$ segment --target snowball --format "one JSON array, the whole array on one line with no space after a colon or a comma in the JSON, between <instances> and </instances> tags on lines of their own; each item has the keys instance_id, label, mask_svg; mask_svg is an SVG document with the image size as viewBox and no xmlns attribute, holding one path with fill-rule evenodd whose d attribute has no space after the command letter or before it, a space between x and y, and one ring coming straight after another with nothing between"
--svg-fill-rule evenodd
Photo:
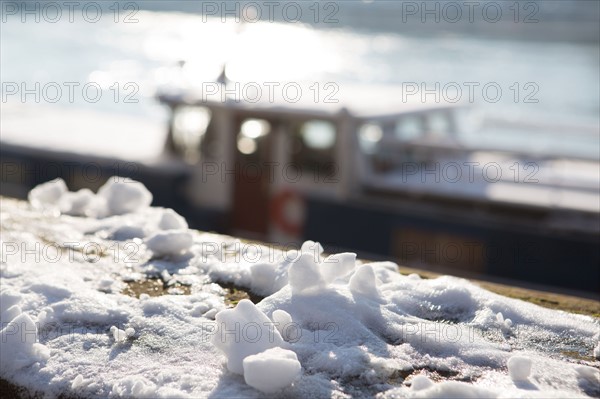
<instances>
[{"instance_id":1,"label":"snowball","mask_svg":"<svg viewBox=\"0 0 600 399\"><path fill-rule=\"evenodd\" d=\"M600 342L598 342L598 343L594 349L593 350L593 356L598 359L600 359Z\"/></svg>"},{"instance_id":2,"label":"snowball","mask_svg":"<svg viewBox=\"0 0 600 399\"><path fill-rule=\"evenodd\" d=\"M98 195L106 200L106 204L108 216L113 215L119 215L134 212L140 209L149 207L153 198L151 194L142 183L129 179L118 177L113 177L108 180L106 184L99 188Z\"/></svg>"},{"instance_id":3,"label":"snowball","mask_svg":"<svg viewBox=\"0 0 600 399\"><path fill-rule=\"evenodd\" d=\"M0 372L6 372L12 370L18 370L39 361L45 360L49 358L49 351L45 346L38 343L38 330L36 325L30 317L23 312L10 322L0 332Z\"/></svg>"},{"instance_id":4,"label":"snowball","mask_svg":"<svg viewBox=\"0 0 600 399\"><path fill-rule=\"evenodd\" d=\"M62 179L59 178L54 180L38 185L29 192L28 199L32 206L38 209L48 207L59 207L59 200L68 190L66 184Z\"/></svg>"},{"instance_id":5,"label":"snowball","mask_svg":"<svg viewBox=\"0 0 600 399\"><path fill-rule=\"evenodd\" d=\"M99 201L94 193L90 190L85 188L75 192L70 192L64 193L60 199L60 211L62 213L74 216L96 216L100 213L99 206L100 208Z\"/></svg>"},{"instance_id":6,"label":"snowball","mask_svg":"<svg viewBox=\"0 0 600 399\"><path fill-rule=\"evenodd\" d=\"M169 231L158 232L148 238L145 242L146 246L157 256L177 255L186 252L193 245L193 236L189 231L183 230L167 230Z\"/></svg>"},{"instance_id":7,"label":"snowball","mask_svg":"<svg viewBox=\"0 0 600 399\"><path fill-rule=\"evenodd\" d=\"M527 380L531 372L531 367L532 363L530 358L522 356L513 356L508 360L507 364L510 376L513 381L520 381Z\"/></svg>"},{"instance_id":8,"label":"snowball","mask_svg":"<svg viewBox=\"0 0 600 399\"><path fill-rule=\"evenodd\" d=\"M499 311L496 315L496 322L499 324L503 324L504 322L504 318L502 313L500 312Z\"/></svg>"},{"instance_id":9,"label":"snowball","mask_svg":"<svg viewBox=\"0 0 600 399\"><path fill-rule=\"evenodd\" d=\"M232 373L243 374L243 361L247 356L256 354L275 347L281 346L284 342L279 332L275 329L267 316L250 301L245 299L240 301L234 309L224 310L216 314L217 332L212 338L213 344L219 349L224 352L228 360L227 367Z\"/></svg>"},{"instance_id":10,"label":"snowball","mask_svg":"<svg viewBox=\"0 0 600 399\"><path fill-rule=\"evenodd\" d=\"M111 334L112 332L113 337L116 342L122 342L126 341L127 337L127 335L126 331L122 330L115 326L111 326L110 329Z\"/></svg>"},{"instance_id":11,"label":"snowball","mask_svg":"<svg viewBox=\"0 0 600 399\"><path fill-rule=\"evenodd\" d=\"M319 269L319 265L315 260L315 255L307 252L302 254L290 267L288 271L288 277L292 292L293 295L310 290L315 292L325 287L326 283L321 274Z\"/></svg>"},{"instance_id":12,"label":"snowball","mask_svg":"<svg viewBox=\"0 0 600 399\"><path fill-rule=\"evenodd\" d=\"M349 284L350 289L352 293L362 295L368 297L372 299L378 299L380 295L376 285L376 277L372 265L364 265L359 267L355 272L350 279Z\"/></svg>"},{"instance_id":13,"label":"snowball","mask_svg":"<svg viewBox=\"0 0 600 399\"><path fill-rule=\"evenodd\" d=\"M164 209L161 216L158 226L161 230L183 230L188 229L188 225L184 218L171 209Z\"/></svg>"},{"instance_id":14,"label":"snowball","mask_svg":"<svg viewBox=\"0 0 600 399\"><path fill-rule=\"evenodd\" d=\"M297 358L296 354L292 351L276 347L257 354L246 357L243 361L244 378L246 383L256 389L264 393L274 393L288 386L300 376L301 370L301 366Z\"/></svg>"},{"instance_id":15,"label":"snowball","mask_svg":"<svg viewBox=\"0 0 600 399\"><path fill-rule=\"evenodd\" d=\"M510 331L511 328L513 324L512 320L508 318L504 319L503 313L499 312L498 312L496 316L496 321L502 331L506 332Z\"/></svg>"},{"instance_id":16,"label":"snowball","mask_svg":"<svg viewBox=\"0 0 600 399\"><path fill-rule=\"evenodd\" d=\"M292 318L290 314L283 310L279 309L273 312L272 317L273 320L277 329L282 336L284 340L288 341L290 338L285 335L286 327L292 323Z\"/></svg>"},{"instance_id":17,"label":"snowball","mask_svg":"<svg viewBox=\"0 0 600 399\"><path fill-rule=\"evenodd\" d=\"M340 253L328 257L323 261L321 270L324 278L327 283L331 283L337 279L345 276L354 270L356 263L356 253Z\"/></svg>"},{"instance_id":18,"label":"snowball","mask_svg":"<svg viewBox=\"0 0 600 399\"><path fill-rule=\"evenodd\" d=\"M427 376L423 375L416 375L411 381L411 389L415 391L423 390L432 387L434 384Z\"/></svg>"}]
</instances>

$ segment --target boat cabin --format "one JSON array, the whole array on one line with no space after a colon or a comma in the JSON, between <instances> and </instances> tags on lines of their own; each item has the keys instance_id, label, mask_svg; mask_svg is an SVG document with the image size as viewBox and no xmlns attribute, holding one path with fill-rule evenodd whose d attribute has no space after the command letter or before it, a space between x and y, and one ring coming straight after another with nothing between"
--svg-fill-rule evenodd
<instances>
[{"instance_id":1,"label":"boat cabin","mask_svg":"<svg viewBox=\"0 0 600 399\"><path fill-rule=\"evenodd\" d=\"M346 201L359 195L371 174L393 168L398 155L389 151L420 138L433 139L446 146L422 150L420 156L436 159L436 151L452 151L458 144L454 137L456 126L455 104L439 104L402 103L401 96L387 88L362 92L355 88L343 90L351 101L288 103L249 103L235 100L213 101L197 97L163 93L158 98L171 109L167 147L171 153L193 166L189 196L197 206L227 213L231 209L230 226L233 233L265 239L298 239L302 234L306 211L305 201L307 197ZM376 98L368 98L374 92L379 93ZM413 160L420 155L412 151Z\"/></svg>"}]
</instances>

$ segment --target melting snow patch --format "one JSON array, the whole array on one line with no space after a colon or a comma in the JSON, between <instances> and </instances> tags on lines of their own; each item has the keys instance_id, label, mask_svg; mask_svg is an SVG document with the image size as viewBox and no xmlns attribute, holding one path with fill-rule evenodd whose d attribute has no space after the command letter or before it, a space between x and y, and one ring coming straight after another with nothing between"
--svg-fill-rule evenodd
<instances>
[{"instance_id":1,"label":"melting snow patch","mask_svg":"<svg viewBox=\"0 0 600 399\"><path fill-rule=\"evenodd\" d=\"M2 237L0 316L2 339L0 343L0 378L48 397L74 394L86 397L258 397L262 395L326 397L554 397L598 395L598 361L590 357L571 359L563 354L576 349L600 357L598 319L556 311L491 293L467 281L447 276L431 279L400 275L397 265L389 262L363 263L352 252L324 256L322 245L308 240L299 250L285 251L261 245L247 245L234 238L188 230L186 221L172 210L149 207L153 197L140 183L114 177L96 194L86 190L70 194L60 179L37 187L29 194L30 209L9 200L3 201L0 218ZM226 309L226 291L215 282L227 282L264 298L257 305L243 298L234 309ZM47 242L57 249L49 260ZM530 377L532 362L536 372Z\"/></svg>"},{"instance_id":2,"label":"melting snow patch","mask_svg":"<svg viewBox=\"0 0 600 399\"><path fill-rule=\"evenodd\" d=\"M38 330L36 324L27 314L23 313L11 320L0 332L0 372L4 373L18 370L31 365L36 362L41 362L47 360L50 355L49 351L45 346L38 343Z\"/></svg>"}]
</instances>

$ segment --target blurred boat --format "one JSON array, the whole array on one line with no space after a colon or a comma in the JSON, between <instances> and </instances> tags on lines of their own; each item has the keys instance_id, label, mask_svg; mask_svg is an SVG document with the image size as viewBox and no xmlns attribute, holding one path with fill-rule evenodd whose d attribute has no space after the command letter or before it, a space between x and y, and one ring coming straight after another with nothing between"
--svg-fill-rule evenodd
<instances>
[{"instance_id":1,"label":"blurred boat","mask_svg":"<svg viewBox=\"0 0 600 399\"><path fill-rule=\"evenodd\" d=\"M189 194L196 208L207 210L208 214L222 214L227 225L216 228L283 244L311 238L341 250L351 249L367 256L380 255L393 256L406 264L421 267L435 265L439 270L501 276L566 287L594 290L599 289L600 239L600 167L597 159L536 152L533 148L519 151L507 148L472 146L460 139L458 133L466 107L447 103L408 103L398 87L344 87L338 91L345 96L335 103L270 101L250 103L231 98L214 102L201 93L188 91L163 92L158 98L171 109L169 149L191 165L192 181Z\"/></svg>"},{"instance_id":2,"label":"blurred boat","mask_svg":"<svg viewBox=\"0 0 600 399\"><path fill-rule=\"evenodd\" d=\"M129 163L115 159L2 143L2 164L12 162L27 168L47 169L49 163L70 162L80 168L73 176L62 175L73 190L91 184L76 179L92 159L107 177L115 172L142 181L155 193L155 204L175 208L189 220L190 226L288 245L307 239L319 241L336 252L349 249L371 258L393 257L407 265L469 275L484 274L595 292L600 289L598 265L600 261L600 223L599 164L597 159L577 158L527 150L475 147L461 140L459 132L466 109L458 104L407 102L398 87L341 87L335 101L315 101L310 95L293 102L273 100L244 101L234 98L211 98L202 92L183 89L168 89L158 94L158 99L171 111L164 154L151 163ZM40 181L22 179L23 192ZM231 94L224 81L216 83L219 90Z\"/></svg>"}]
</instances>

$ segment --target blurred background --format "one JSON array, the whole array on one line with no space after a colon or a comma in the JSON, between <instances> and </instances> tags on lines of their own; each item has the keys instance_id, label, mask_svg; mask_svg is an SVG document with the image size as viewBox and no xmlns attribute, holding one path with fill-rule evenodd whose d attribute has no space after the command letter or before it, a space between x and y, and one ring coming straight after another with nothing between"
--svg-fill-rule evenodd
<instances>
[{"instance_id":1,"label":"blurred background","mask_svg":"<svg viewBox=\"0 0 600 399\"><path fill-rule=\"evenodd\" d=\"M405 265L469 277L484 278L595 296L600 288L600 133L600 10L599 1L291 1L220 1L62 2L2 1L0 39L1 107L1 195L24 198L34 185L62 176L71 190L100 187L111 175L127 176L143 182L154 194L154 204L174 208L194 227L294 247L306 239L320 241L328 252L351 250L368 259L390 259Z\"/></svg>"}]
</instances>

